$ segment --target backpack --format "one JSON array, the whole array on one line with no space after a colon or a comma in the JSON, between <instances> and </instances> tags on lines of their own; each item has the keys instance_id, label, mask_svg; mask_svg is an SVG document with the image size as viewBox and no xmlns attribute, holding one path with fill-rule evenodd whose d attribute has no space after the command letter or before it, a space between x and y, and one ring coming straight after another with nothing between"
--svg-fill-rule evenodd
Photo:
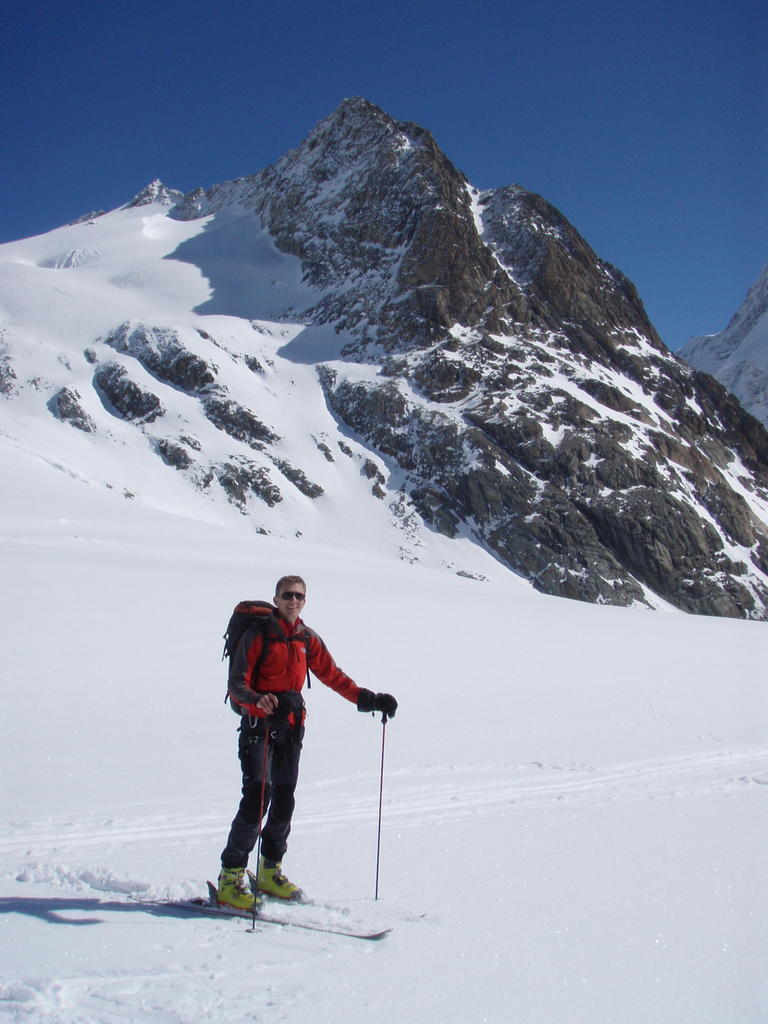
<instances>
[{"instance_id":1,"label":"backpack","mask_svg":"<svg viewBox=\"0 0 768 1024\"><path fill-rule=\"evenodd\" d=\"M233 610L223 637L224 641L222 660L227 658L231 661L244 634L249 630L259 630L263 639L262 649L254 669L254 679L257 675L268 652L270 643L291 642L290 638L277 634L268 628L269 618L277 611L270 602L263 601L245 600L238 603ZM311 632L306 627L301 635L305 645L307 658L307 687L311 687L309 671L309 648ZM235 702L231 701L227 690L224 700L229 701L233 711L239 715L243 713Z\"/></svg>"}]
</instances>

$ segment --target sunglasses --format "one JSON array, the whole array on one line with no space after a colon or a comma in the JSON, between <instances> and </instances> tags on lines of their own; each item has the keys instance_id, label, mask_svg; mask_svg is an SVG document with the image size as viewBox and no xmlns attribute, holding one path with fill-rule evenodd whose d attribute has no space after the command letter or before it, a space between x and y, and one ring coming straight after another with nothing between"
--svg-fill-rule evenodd
<instances>
[{"instance_id":1,"label":"sunglasses","mask_svg":"<svg viewBox=\"0 0 768 1024\"><path fill-rule=\"evenodd\" d=\"M305 601L305 594L301 592L295 591L285 591L280 594L280 598L285 601L289 600L294 599L298 601Z\"/></svg>"}]
</instances>

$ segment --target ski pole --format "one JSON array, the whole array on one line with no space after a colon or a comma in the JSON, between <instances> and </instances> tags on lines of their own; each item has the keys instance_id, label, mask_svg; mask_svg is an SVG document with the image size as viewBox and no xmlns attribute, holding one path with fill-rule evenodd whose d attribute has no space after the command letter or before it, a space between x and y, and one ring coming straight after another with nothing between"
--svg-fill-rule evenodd
<instances>
[{"instance_id":1,"label":"ski pole","mask_svg":"<svg viewBox=\"0 0 768 1024\"><path fill-rule=\"evenodd\" d=\"M268 719L265 720L264 737L264 750L262 768L262 775L258 821L257 870L261 855L262 833L262 829L265 801L268 764L269 724ZM257 903L254 899L252 928L255 932L255 924L257 916Z\"/></svg>"},{"instance_id":2,"label":"ski pole","mask_svg":"<svg viewBox=\"0 0 768 1024\"><path fill-rule=\"evenodd\" d=\"M258 824L258 837L257 858L261 855L262 826L265 804L265 800L268 766L268 754L269 732L268 722L265 722L264 737L264 752L263 757Z\"/></svg>"},{"instance_id":3,"label":"ski pole","mask_svg":"<svg viewBox=\"0 0 768 1024\"><path fill-rule=\"evenodd\" d=\"M380 856L383 791L384 765L385 740L387 717L386 711L382 715L382 734L381 757L380 780L379 795L378 818L377 841L376 869L375 888L375 900L378 900Z\"/></svg>"}]
</instances>

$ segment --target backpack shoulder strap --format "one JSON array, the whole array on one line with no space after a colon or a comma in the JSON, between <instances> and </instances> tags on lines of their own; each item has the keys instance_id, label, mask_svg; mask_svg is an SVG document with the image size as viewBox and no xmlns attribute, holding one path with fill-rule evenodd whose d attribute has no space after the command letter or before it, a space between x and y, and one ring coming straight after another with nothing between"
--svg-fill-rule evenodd
<instances>
[{"instance_id":1,"label":"backpack shoulder strap","mask_svg":"<svg viewBox=\"0 0 768 1024\"><path fill-rule=\"evenodd\" d=\"M305 646L307 671L306 676L306 684L308 689L311 688L311 681L309 665L310 653L310 644L313 637L320 640L319 635L310 627L305 625L301 635Z\"/></svg>"}]
</instances>

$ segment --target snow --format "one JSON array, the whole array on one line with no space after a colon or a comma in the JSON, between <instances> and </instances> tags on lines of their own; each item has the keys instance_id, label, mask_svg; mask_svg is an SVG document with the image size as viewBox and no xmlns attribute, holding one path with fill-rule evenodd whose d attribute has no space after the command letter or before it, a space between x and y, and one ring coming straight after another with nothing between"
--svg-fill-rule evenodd
<instances>
[{"instance_id":1,"label":"snow","mask_svg":"<svg viewBox=\"0 0 768 1024\"><path fill-rule=\"evenodd\" d=\"M466 538L450 541L422 529L405 505L399 528L360 470L368 451L341 431L318 394L313 363L321 349L330 359L344 339L270 318L285 294L303 298L295 264L256 237L253 259L274 261L274 293L260 296L254 324L235 316L242 293L228 274L224 239L246 240L245 223L234 216L175 223L152 203L0 248L0 334L13 354L20 393L0 399L3 721L0 857L0 1021L79 1024L279 1021L348 1024L438 1020L445 1024L762 1024L768 1010L768 983L761 964L768 937L765 876L768 700L764 675L768 641L765 624L580 604L542 596ZM306 617L359 684L396 694L401 708L385 729L317 682L307 694L310 712L295 822L285 868L320 904L283 911L394 930L381 943L151 911L130 899L198 896L213 875L239 795L235 718L225 705L221 634L236 600L271 597L277 576L297 571L309 581ZM95 402L83 349L122 322L173 325L193 351L204 329L216 336L219 376L235 397L247 383L260 414L280 435L279 450L326 489L317 502L287 491L282 505L247 517L195 489L136 441L136 433ZM77 387L100 432L88 436L42 410L47 394L66 383ZM231 448L181 392L166 414L204 438L206 450ZM217 288L194 261L200 231L222 231ZM382 738L385 760L379 900L373 900ZM253 375L237 362L244 352L261 360L265 373Z\"/></svg>"},{"instance_id":2,"label":"snow","mask_svg":"<svg viewBox=\"0 0 768 1024\"><path fill-rule=\"evenodd\" d=\"M725 329L716 334L691 339L677 354L695 367L714 376L738 398L746 409L768 426L768 263L758 276L741 305Z\"/></svg>"},{"instance_id":3,"label":"snow","mask_svg":"<svg viewBox=\"0 0 768 1024\"><path fill-rule=\"evenodd\" d=\"M274 510L257 501L251 528L321 540L345 549L371 544L394 553L405 547L404 557L453 561L470 572L501 571L495 560L468 542L450 548L415 530L409 544L385 503L371 496L371 482L360 472L369 452L340 428L317 387L315 365L320 358L335 359L346 339L329 329L269 317L310 299L297 259L278 253L251 215L235 207L196 221L177 221L169 217L167 204L153 203L141 207L114 210L93 222L67 226L37 237L0 246L0 355L9 351L17 383L12 397L0 399L0 449L9 460L21 452L100 488L132 495L135 503L172 512L183 507L197 518L225 522L241 519L241 512L227 503L216 481L204 493L180 472L165 465L152 449L153 438L199 437L208 461L240 456L262 465L279 483L285 500ZM217 368L217 380L281 437L273 453L290 459L326 492L313 502L284 480L269 457L217 430L206 417L196 396L160 385L140 363L105 343L125 323L127 329L166 330ZM166 414L143 432L109 412L93 386L94 369L85 352L97 352L99 360L126 364L134 381L161 395ZM47 404L63 385L74 389L97 430L88 435L52 417ZM364 517L354 513L358 501L349 502L350 490L369 499ZM256 357L264 371L255 375L244 362L246 355ZM69 261L61 254L89 251L89 260ZM319 439L336 455L331 464L316 444ZM253 320L242 317L246 304ZM340 441L350 454L339 454ZM201 477L209 466L197 466Z\"/></svg>"},{"instance_id":4,"label":"snow","mask_svg":"<svg viewBox=\"0 0 768 1024\"><path fill-rule=\"evenodd\" d=\"M468 184L466 187L469 200L470 211L479 237L482 238L485 233L485 226L483 222L483 216L482 203L483 193L477 189Z\"/></svg>"},{"instance_id":5,"label":"snow","mask_svg":"<svg viewBox=\"0 0 768 1024\"><path fill-rule=\"evenodd\" d=\"M314 1021L484 1021L756 1024L765 1019L768 991L761 956L768 936L764 862L768 773L765 625L586 605L536 595L511 576L480 581L400 562L383 551L366 553L254 535L241 523L217 524L149 509L17 456L0 516L5 709L0 877L4 958L0 970L0 1021ZM285 868L321 902L349 909L345 921L394 927L380 944L228 921L158 915L130 901L130 895L183 897L201 892L216 866L238 795L234 715L224 706L220 638L231 605L243 596L270 596L274 579L285 570L303 572L310 582L306 619L323 634L339 661L362 685L395 693L402 706L386 728L380 899L373 898L381 725L316 683L308 694L310 714L295 825Z\"/></svg>"}]
</instances>

